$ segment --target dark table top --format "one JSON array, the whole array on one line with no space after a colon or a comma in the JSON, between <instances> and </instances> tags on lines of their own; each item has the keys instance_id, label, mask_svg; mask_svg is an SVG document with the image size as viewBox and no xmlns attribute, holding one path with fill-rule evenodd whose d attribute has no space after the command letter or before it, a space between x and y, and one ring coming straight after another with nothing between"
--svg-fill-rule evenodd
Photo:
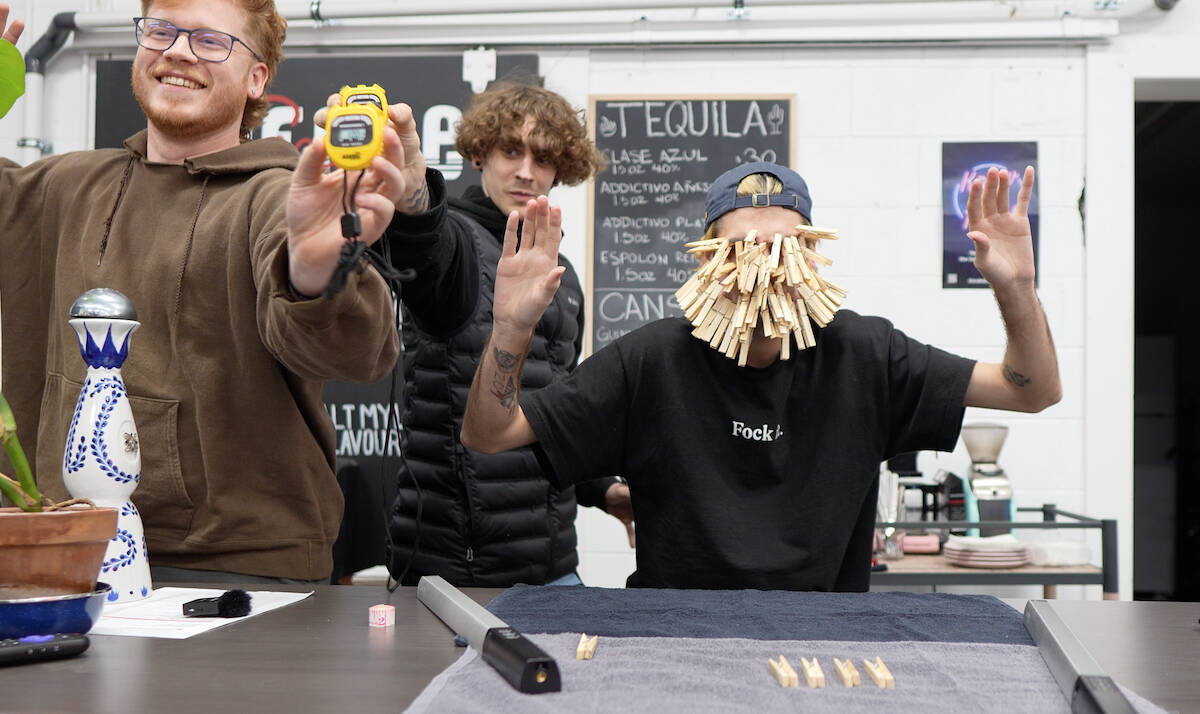
<instances>
[{"instance_id":1,"label":"dark table top","mask_svg":"<svg viewBox=\"0 0 1200 714\"><path fill-rule=\"evenodd\" d=\"M360 714L403 711L435 675L455 661L464 651L452 645L451 632L415 598L415 588L402 588L390 596L382 586L320 586L313 588L270 586L272 590L316 590L312 598L184 640L93 635L90 650L77 658L0 668L0 710L27 712L255 712L351 711ZM1200 657L1200 603L1056 601L1055 608L1110 676L1167 709L1200 713L1200 678L1195 675ZM397 607L394 628L373 628L368 625L368 607L385 601ZM501 591L495 589L463 589L475 601L485 604Z\"/></svg>"},{"instance_id":2,"label":"dark table top","mask_svg":"<svg viewBox=\"0 0 1200 714\"><path fill-rule=\"evenodd\" d=\"M405 709L433 677L460 657L464 650L453 645L451 632L416 598L416 588L401 588L391 595L381 586L331 586L301 587L273 585L239 587L279 591L315 591L313 597L185 640L93 635L88 651L77 657L0 669L0 710L7 712L90 712L101 713L160 712L185 713L282 712L397 712ZM396 607L396 625L390 629L368 626L368 607L382 602ZM498 588L465 590L477 602L485 603L501 592Z\"/></svg>"}]
</instances>

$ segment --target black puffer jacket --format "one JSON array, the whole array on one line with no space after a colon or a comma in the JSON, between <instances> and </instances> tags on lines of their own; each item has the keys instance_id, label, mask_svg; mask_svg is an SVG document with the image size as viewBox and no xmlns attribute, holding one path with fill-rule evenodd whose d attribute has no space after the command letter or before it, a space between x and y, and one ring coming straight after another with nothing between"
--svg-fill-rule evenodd
<instances>
[{"instance_id":1,"label":"black puffer jacket","mask_svg":"<svg viewBox=\"0 0 1200 714\"><path fill-rule=\"evenodd\" d=\"M423 574L438 574L457 586L505 587L517 583L543 584L573 571L577 565L574 490L554 491L532 447L489 456L465 448L459 440L463 414L476 367L491 331L493 289L506 218L478 188L469 189L463 199L451 200L447 212L441 177L431 170L429 180L434 206L428 215L394 221L388 235L397 264L417 268L418 280L405 286L403 341L405 351L406 405L403 415L406 467L402 467L390 527L392 546L389 568L397 578L408 565L405 584L413 584ZM583 296L578 278L566 258L559 259L567 269L560 288L537 327L523 371L522 390L538 389L567 374L576 365L582 336ZM579 486L580 498L590 505L600 505L611 479ZM418 537L418 502L421 511Z\"/></svg>"}]
</instances>

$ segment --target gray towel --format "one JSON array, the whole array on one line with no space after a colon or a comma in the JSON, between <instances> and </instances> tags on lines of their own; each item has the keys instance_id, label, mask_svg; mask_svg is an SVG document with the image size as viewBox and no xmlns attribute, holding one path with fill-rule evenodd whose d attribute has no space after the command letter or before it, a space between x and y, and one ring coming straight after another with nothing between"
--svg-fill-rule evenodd
<instances>
[{"instance_id":1,"label":"gray towel","mask_svg":"<svg viewBox=\"0 0 1200 714\"><path fill-rule=\"evenodd\" d=\"M558 661L563 683L563 692L527 696L516 691L471 649L431 682L407 711L414 714L530 712L586 714L592 712L649 712L653 714L802 711L838 714L857 711L924 714L983 712L1006 714L1069 713L1069 706L1034 646L983 643L865 642L723 638L600 637L594 659L579 661L574 656L580 633L533 636L529 637ZM824 689L808 689L800 672L800 688L782 688L770 674L766 660L784 654L798 671L800 657L817 657L827 682ZM895 689L878 689L868 677L861 660L881 657L895 677ZM847 689L834 670L833 657L853 659L863 685ZM1125 690L1136 710L1143 714L1160 714L1163 710Z\"/></svg>"}]
</instances>

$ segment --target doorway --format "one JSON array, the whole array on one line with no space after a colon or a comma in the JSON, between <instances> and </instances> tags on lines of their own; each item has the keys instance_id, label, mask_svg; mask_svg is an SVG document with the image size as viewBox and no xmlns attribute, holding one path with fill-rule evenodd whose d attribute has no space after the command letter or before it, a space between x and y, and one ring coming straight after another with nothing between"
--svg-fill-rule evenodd
<instances>
[{"instance_id":1,"label":"doorway","mask_svg":"<svg viewBox=\"0 0 1200 714\"><path fill-rule=\"evenodd\" d=\"M1144 100L1141 86L1135 104L1134 289L1134 553L1133 564L1134 598L1200 602L1200 490L1200 337L1200 213L1196 208L1200 200L1200 101ZM1192 84L1183 95L1197 93Z\"/></svg>"}]
</instances>

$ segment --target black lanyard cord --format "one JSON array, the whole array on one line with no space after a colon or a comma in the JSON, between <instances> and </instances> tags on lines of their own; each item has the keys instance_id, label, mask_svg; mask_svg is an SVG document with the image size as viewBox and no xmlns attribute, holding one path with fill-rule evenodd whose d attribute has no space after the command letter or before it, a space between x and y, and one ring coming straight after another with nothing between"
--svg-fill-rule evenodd
<instances>
[{"instance_id":1,"label":"black lanyard cord","mask_svg":"<svg viewBox=\"0 0 1200 714\"><path fill-rule=\"evenodd\" d=\"M348 196L346 191L348 184L347 174L343 171L343 192L342 203L344 212L341 221L342 234L346 240L342 247L337 266L323 294L327 298L332 298L344 288L351 270L361 271L364 267L364 260L373 266L395 292L399 293L399 284L413 279L416 275L411 269L397 270L377 252L369 251L367 245L358 239L362 231L361 218L354 209L354 199L365 172L360 172Z\"/></svg>"}]
</instances>

